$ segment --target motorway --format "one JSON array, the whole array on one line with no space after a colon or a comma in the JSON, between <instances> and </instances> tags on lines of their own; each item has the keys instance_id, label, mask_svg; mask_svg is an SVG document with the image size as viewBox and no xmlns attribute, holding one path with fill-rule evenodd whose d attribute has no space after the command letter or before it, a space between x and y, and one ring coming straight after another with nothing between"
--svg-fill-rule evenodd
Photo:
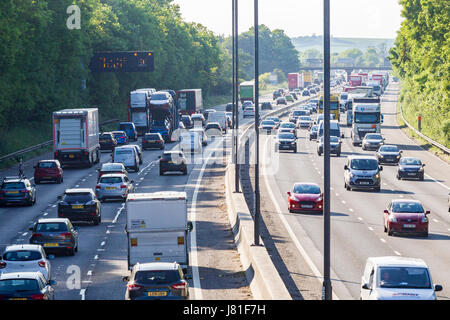
<instances>
[{"instance_id":1,"label":"motorway","mask_svg":"<svg viewBox=\"0 0 450 320\"><path fill-rule=\"evenodd\" d=\"M397 256L421 258L428 264L434 283L443 285L443 291L435 293L439 299L450 299L450 274L447 269L450 264L450 251L447 244L450 239L450 216L447 205L447 198L450 188L450 168L448 164L420 147L408 138L399 128L396 120L397 112L398 84L391 84L383 96L381 109L384 116L382 132L387 144L396 144L403 152L403 156L414 156L420 158L425 165L425 181L408 181L396 179L396 166L383 165L381 176L382 185L381 192L361 191L347 191L344 187L343 174L347 156L361 154L374 154L374 151L366 151L352 145L350 135L350 128L342 127L345 137L342 144L342 153L340 157L331 156L331 274L334 299L359 299L361 278L366 258L376 256ZM319 298L323 273L323 215L289 213L287 207L287 193L295 182L316 182L323 188L323 156L317 156L315 141L309 141L308 130L298 130L298 153L286 152L273 153L273 137L264 135L260 143L262 164L261 192L263 217L271 237L281 243L290 242L291 247L285 251L279 250L290 279L299 288L305 288L305 281L313 282L304 292L300 291L304 298ZM431 210L428 238L409 236L389 236L383 232L383 211L392 199L420 199L426 210ZM345 123L345 117L340 122ZM304 265L303 269L297 266Z\"/></svg>"},{"instance_id":2,"label":"motorway","mask_svg":"<svg viewBox=\"0 0 450 320\"><path fill-rule=\"evenodd\" d=\"M159 176L158 157L163 152L159 150L143 151L143 162L138 173L129 172L130 179L135 180L136 192L175 191L185 191L188 196L189 219L195 224L189 240L190 261L193 279L189 281L191 299L252 299L252 295L243 271L230 228L224 200L224 169L226 164L223 159L217 160L218 151L222 151L222 140L218 139L215 145L209 141L208 146L204 148L203 155L188 165L188 172L186 176L173 173ZM127 284L122 281L123 276L128 275L127 266L127 242L124 230L125 222L124 202L104 202L101 209L102 221L100 225L74 224L79 227L79 251L73 256L56 256L51 262L51 277L58 282L55 288L55 299L60 300L123 300ZM102 152L100 164L87 168L64 168L64 182L60 184L37 184L37 203L31 207L12 207L0 208L0 253L8 245L13 244L28 243L31 235L28 229L39 218L57 217L57 196L63 194L66 188L95 188L97 180L97 169L104 163L110 161L110 152ZM52 154L48 153L24 163L24 172L27 177L33 177L33 167L38 159L52 158ZM253 122L253 118L243 119L240 111L240 127L244 128ZM1 176L15 175L17 167L1 172ZM231 135L230 131L223 139L228 142L227 153L230 151L229 146ZM166 150L176 148L178 143L166 144ZM271 100L268 95L260 100ZM222 104L216 110L225 110Z\"/></svg>"}]
</instances>

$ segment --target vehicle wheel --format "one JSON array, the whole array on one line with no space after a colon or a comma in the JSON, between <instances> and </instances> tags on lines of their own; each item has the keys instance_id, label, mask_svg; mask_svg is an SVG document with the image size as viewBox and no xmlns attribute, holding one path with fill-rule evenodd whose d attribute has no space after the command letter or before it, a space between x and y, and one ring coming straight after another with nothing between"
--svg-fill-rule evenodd
<instances>
[{"instance_id":1,"label":"vehicle wheel","mask_svg":"<svg viewBox=\"0 0 450 320\"><path fill-rule=\"evenodd\" d=\"M401 180L401 177L397 174L396 178L399 180Z\"/></svg>"},{"instance_id":2,"label":"vehicle wheel","mask_svg":"<svg viewBox=\"0 0 450 320\"><path fill-rule=\"evenodd\" d=\"M134 168L135 173L136 172L139 172L139 166L138 166Z\"/></svg>"},{"instance_id":3,"label":"vehicle wheel","mask_svg":"<svg viewBox=\"0 0 450 320\"><path fill-rule=\"evenodd\" d=\"M293 150L295 154L296 152L297 154L297 148L296 148Z\"/></svg>"},{"instance_id":4,"label":"vehicle wheel","mask_svg":"<svg viewBox=\"0 0 450 320\"><path fill-rule=\"evenodd\" d=\"M70 256L74 256L75 252L75 250L77 249L73 248L72 249L68 251L68 255Z\"/></svg>"},{"instance_id":5,"label":"vehicle wheel","mask_svg":"<svg viewBox=\"0 0 450 320\"><path fill-rule=\"evenodd\" d=\"M186 169L184 170L183 171L183 175L187 175L187 169Z\"/></svg>"},{"instance_id":6,"label":"vehicle wheel","mask_svg":"<svg viewBox=\"0 0 450 320\"><path fill-rule=\"evenodd\" d=\"M346 185L346 190L351 191L351 187L348 185Z\"/></svg>"},{"instance_id":7,"label":"vehicle wheel","mask_svg":"<svg viewBox=\"0 0 450 320\"><path fill-rule=\"evenodd\" d=\"M420 181L424 181L424 175L421 175L419 179Z\"/></svg>"},{"instance_id":8,"label":"vehicle wheel","mask_svg":"<svg viewBox=\"0 0 450 320\"><path fill-rule=\"evenodd\" d=\"M321 153L319 152L317 152L318 156L321 156Z\"/></svg>"},{"instance_id":9,"label":"vehicle wheel","mask_svg":"<svg viewBox=\"0 0 450 320\"><path fill-rule=\"evenodd\" d=\"M337 157L340 157L341 153L337 153Z\"/></svg>"},{"instance_id":10,"label":"vehicle wheel","mask_svg":"<svg viewBox=\"0 0 450 320\"><path fill-rule=\"evenodd\" d=\"M94 225L99 225L101 221L101 216L100 216L94 220Z\"/></svg>"},{"instance_id":11,"label":"vehicle wheel","mask_svg":"<svg viewBox=\"0 0 450 320\"><path fill-rule=\"evenodd\" d=\"M40 184L40 180L36 180L35 178L35 184Z\"/></svg>"},{"instance_id":12,"label":"vehicle wheel","mask_svg":"<svg viewBox=\"0 0 450 320\"><path fill-rule=\"evenodd\" d=\"M387 232L387 228L384 221L383 220L384 230L385 234Z\"/></svg>"},{"instance_id":13,"label":"vehicle wheel","mask_svg":"<svg viewBox=\"0 0 450 320\"><path fill-rule=\"evenodd\" d=\"M62 178L58 178L56 182L58 183L56 184L61 184L62 182Z\"/></svg>"},{"instance_id":14,"label":"vehicle wheel","mask_svg":"<svg viewBox=\"0 0 450 320\"><path fill-rule=\"evenodd\" d=\"M78 252L78 244L75 248L75 252Z\"/></svg>"},{"instance_id":15,"label":"vehicle wheel","mask_svg":"<svg viewBox=\"0 0 450 320\"><path fill-rule=\"evenodd\" d=\"M164 172L160 170L159 174L161 175L159 176L163 176L164 174Z\"/></svg>"},{"instance_id":16,"label":"vehicle wheel","mask_svg":"<svg viewBox=\"0 0 450 320\"><path fill-rule=\"evenodd\" d=\"M423 237L426 237L427 239L428 235L428 231L427 231L423 233Z\"/></svg>"},{"instance_id":17,"label":"vehicle wheel","mask_svg":"<svg viewBox=\"0 0 450 320\"><path fill-rule=\"evenodd\" d=\"M380 192L381 188L379 187L375 188L376 193L377 192Z\"/></svg>"},{"instance_id":18,"label":"vehicle wheel","mask_svg":"<svg viewBox=\"0 0 450 320\"><path fill-rule=\"evenodd\" d=\"M387 229L388 236L393 236L393 232L389 229Z\"/></svg>"}]
</instances>

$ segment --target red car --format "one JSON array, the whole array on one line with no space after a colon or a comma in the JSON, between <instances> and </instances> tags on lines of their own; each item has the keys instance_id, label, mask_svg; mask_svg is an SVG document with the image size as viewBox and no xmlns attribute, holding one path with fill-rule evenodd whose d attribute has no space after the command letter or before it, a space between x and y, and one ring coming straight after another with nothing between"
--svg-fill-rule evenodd
<instances>
[{"instance_id":1,"label":"red car","mask_svg":"<svg viewBox=\"0 0 450 320\"><path fill-rule=\"evenodd\" d=\"M387 232L390 237L395 233L416 234L421 234L426 237L428 237L428 220L427 216L431 211L425 211L420 201L416 200L398 199L392 201L389 205L387 210L384 210L384 232Z\"/></svg>"},{"instance_id":2,"label":"red car","mask_svg":"<svg viewBox=\"0 0 450 320\"><path fill-rule=\"evenodd\" d=\"M295 183L293 187L292 191L286 193L289 195L288 200L288 208L289 212L312 212L323 213L323 194L320 188L317 184L313 183Z\"/></svg>"},{"instance_id":3,"label":"red car","mask_svg":"<svg viewBox=\"0 0 450 320\"><path fill-rule=\"evenodd\" d=\"M58 160L40 160L34 168L35 169L34 174L34 178L36 185L44 181L53 181L59 184L63 182L63 170Z\"/></svg>"}]
</instances>

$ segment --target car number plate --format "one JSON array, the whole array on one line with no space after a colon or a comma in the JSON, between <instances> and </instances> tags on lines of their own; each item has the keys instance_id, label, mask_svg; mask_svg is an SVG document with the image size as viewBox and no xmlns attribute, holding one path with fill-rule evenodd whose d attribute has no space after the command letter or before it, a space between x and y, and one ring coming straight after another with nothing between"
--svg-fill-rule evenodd
<instances>
[{"instance_id":1,"label":"car number plate","mask_svg":"<svg viewBox=\"0 0 450 320\"><path fill-rule=\"evenodd\" d=\"M106 143L108 141L104 140L99 140L100 143Z\"/></svg>"},{"instance_id":2,"label":"car number plate","mask_svg":"<svg viewBox=\"0 0 450 320\"><path fill-rule=\"evenodd\" d=\"M168 161L168 164L174 164L174 162L172 161Z\"/></svg>"},{"instance_id":3,"label":"car number plate","mask_svg":"<svg viewBox=\"0 0 450 320\"><path fill-rule=\"evenodd\" d=\"M18 191L9 191L8 194L17 194L20 192Z\"/></svg>"},{"instance_id":4,"label":"car number plate","mask_svg":"<svg viewBox=\"0 0 450 320\"><path fill-rule=\"evenodd\" d=\"M408 173L408 175L413 176L417 175L415 174L417 173Z\"/></svg>"},{"instance_id":5,"label":"car number plate","mask_svg":"<svg viewBox=\"0 0 450 320\"><path fill-rule=\"evenodd\" d=\"M27 300L27 298L11 298L8 300Z\"/></svg>"},{"instance_id":6,"label":"car number plate","mask_svg":"<svg viewBox=\"0 0 450 320\"><path fill-rule=\"evenodd\" d=\"M386 161L394 161L394 159L388 158L387 157Z\"/></svg>"},{"instance_id":7,"label":"car number plate","mask_svg":"<svg viewBox=\"0 0 450 320\"><path fill-rule=\"evenodd\" d=\"M152 292L148 292L148 296L167 296L167 292L165 291L150 291Z\"/></svg>"},{"instance_id":8,"label":"car number plate","mask_svg":"<svg viewBox=\"0 0 450 320\"><path fill-rule=\"evenodd\" d=\"M44 247L57 247L60 245L57 243L44 243Z\"/></svg>"},{"instance_id":9,"label":"car number plate","mask_svg":"<svg viewBox=\"0 0 450 320\"><path fill-rule=\"evenodd\" d=\"M368 185L371 183L364 181L362 182L360 182L360 184L364 185Z\"/></svg>"},{"instance_id":10,"label":"car number plate","mask_svg":"<svg viewBox=\"0 0 450 320\"><path fill-rule=\"evenodd\" d=\"M406 228L414 228L417 226L414 224L404 224L403 227Z\"/></svg>"},{"instance_id":11,"label":"car number plate","mask_svg":"<svg viewBox=\"0 0 450 320\"><path fill-rule=\"evenodd\" d=\"M80 209L84 208L84 205L72 205L72 209Z\"/></svg>"},{"instance_id":12,"label":"car number plate","mask_svg":"<svg viewBox=\"0 0 450 320\"><path fill-rule=\"evenodd\" d=\"M313 206L311 205L301 205L302 208L313 208Z\"/></svg>"},{"instance_id":13,"label":"car number plate","mask_svg":"<svg viewBox=\"0 0 450 320\"><path fill-rule=\"evenodd\" d=\"M114 190L117 188L113 187L107 187L104 189L109 190Z\"/></svg>"}]
</instances>

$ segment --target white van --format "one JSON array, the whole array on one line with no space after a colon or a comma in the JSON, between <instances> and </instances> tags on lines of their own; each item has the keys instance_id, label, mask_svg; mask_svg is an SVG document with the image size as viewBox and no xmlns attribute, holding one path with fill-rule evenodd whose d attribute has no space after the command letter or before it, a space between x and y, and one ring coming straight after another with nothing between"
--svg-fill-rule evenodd
<instances>
[{"instance_id":1,"label":"white van","mask_svg":"<svg viewBox=\"0 0 450 320\"><path fill-rule=\"evenodd\" d=\"M341 136L341 133L339 123L337 120L330 120L330 136L334 136L343 138L343 132ZM323 134L324 132L323 125L324 127L324 122L323 120L319 122L318 136L318 140L320 140L320 138Z\"/></svg>"},{"instance_id":2,"label":"white van","mask_svg":"<svg viewBox=\"0 0 450 320\"><path fill-rule=\"evenodd\" d=\"M369 257L367 260L361 282L360 300L436 300L436 296L435 292L441 291L443 289L441 285L433 285L432 279L428 268L425 262L421 259L391 256L384 257Z\"/></svg>"},{"instance_id":3,"label":"white van","mask_svg":"<svg viewBox=\"0 0 450 320\"><path fill-rule=\"evenodd\" d=\"M208 122L218 122L220 125L222 129L222 131L226 133L227 131L228 124L227 121L227 116L225 111L217 111L213 113L210 113L208 116Z\"/></svg>"},{"instance_id":4,"label":"white van","mask_svg":"<svg viewBox=\"0 0 450 320\"><path fill-rule=\"evenodd\" d=\"M136 150L133 146L129 145L124 146L116 147L112 155L112 162L117 163L123 163L126 169L132 169L136 172L140 171L139 170L139 155L138 155Z\"/></svg>"}]
</instances>

